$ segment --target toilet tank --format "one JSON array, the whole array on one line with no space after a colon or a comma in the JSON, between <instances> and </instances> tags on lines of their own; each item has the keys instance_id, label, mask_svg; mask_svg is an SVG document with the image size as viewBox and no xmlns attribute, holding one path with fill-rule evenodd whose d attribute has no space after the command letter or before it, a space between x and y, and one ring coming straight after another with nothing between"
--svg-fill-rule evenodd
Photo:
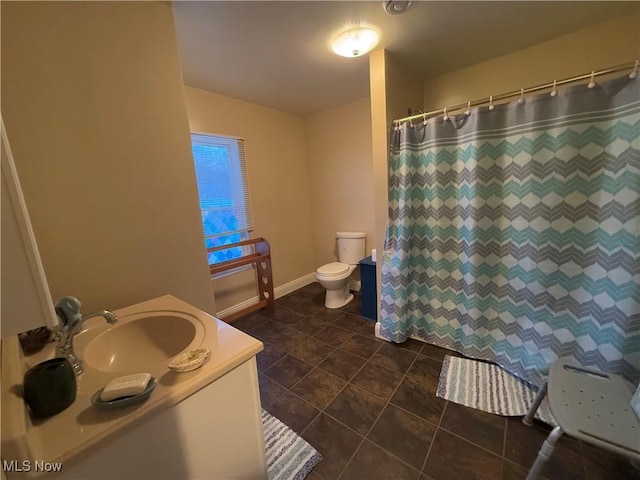
<instances>
[{"instance_id":1,"label":"toilet tank","mask_svg":"<svg viewBox=\"0 0 640 480\"><path fill-rule=\"evenodd\" d=\"M338 250L339 262L354 265L358 264L361 259L365 257L365 248L366 234L363 232L337 232Z\"/></svg>"}]
</instances>

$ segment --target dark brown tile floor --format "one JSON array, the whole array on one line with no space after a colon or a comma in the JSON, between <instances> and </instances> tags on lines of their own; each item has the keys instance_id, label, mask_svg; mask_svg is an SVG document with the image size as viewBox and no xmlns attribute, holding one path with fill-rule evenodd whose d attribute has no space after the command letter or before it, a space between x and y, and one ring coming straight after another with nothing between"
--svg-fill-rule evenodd
<instances>
[{"instance_id":1,"label":"dark brown tile floor","mask_svg":"<svg viewBox=\"0 0 640 480\"><path fill-rule=\"evenodd\" d=\"M277 300L276 314L254 313L233 322L234 326L263 341L265 348L258 356L259 381L263 408L283 421L315 447L324 457L307 479L312 480L362 479L367 480L472 480L520 480L524 478L549 430L544 426L525 427L518 418L504 418L445 401L435 396L442 360L449 351L413 340L397 346L374 337L374 324L359 315L360 305L358 298L342 309L330 310L323 307L324 289L315 283ZM627 461L592 448L568 437L563 437L543 472L545 480L595 480L640 479L640 472L632 468Z\"/></svg>"}]
</instances>

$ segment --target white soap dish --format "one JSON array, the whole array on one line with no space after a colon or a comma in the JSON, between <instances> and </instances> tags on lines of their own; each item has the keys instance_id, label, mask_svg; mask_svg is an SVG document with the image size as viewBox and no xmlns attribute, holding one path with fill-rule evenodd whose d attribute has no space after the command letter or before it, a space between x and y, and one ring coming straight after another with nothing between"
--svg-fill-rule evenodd
<instances>
[{"instance_id":1,"label":"white soap dish","mask_svg":"<svg viewBox=\"0 0 640 480\"><path fill-rule=\"evenodd\" d=\"M208 359L210 352L207 348L199 348L185 352L172 359L168 366L172 370L179 372L187 372L201 367Z\"/></svg>"}]
</instances>

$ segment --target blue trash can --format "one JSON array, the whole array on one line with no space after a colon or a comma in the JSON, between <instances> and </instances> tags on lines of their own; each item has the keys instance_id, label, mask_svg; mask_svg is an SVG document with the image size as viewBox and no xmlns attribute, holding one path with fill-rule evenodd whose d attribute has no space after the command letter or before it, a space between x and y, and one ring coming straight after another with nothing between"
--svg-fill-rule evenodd
<instances>
[{"instance_id":1,"label":"blue trash can","mask_svg":"<svg viewBox=\"0 0 640 480\"><path fill-rule=\"evenodd\" d=\"M377 321L377 303L376 299L377 295L376 274L376 263L372 261L371 255L363 259L359 262L360 266L361 286L361 315L367 319L373 321Z\"/></svg>"}]
</instances>

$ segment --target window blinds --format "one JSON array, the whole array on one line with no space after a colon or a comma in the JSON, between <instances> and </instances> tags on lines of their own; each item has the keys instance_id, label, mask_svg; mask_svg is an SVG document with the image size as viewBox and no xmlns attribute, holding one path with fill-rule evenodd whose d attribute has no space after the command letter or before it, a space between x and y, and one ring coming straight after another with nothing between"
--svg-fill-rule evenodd
<instances>
[{"instance_id":1,"label":"window blinds","mask_svg":"<svg viewBox=\"0 0 640 480\"><path fill-rule=\"evenodd\" d=\"M245 239L253 229L253 219L251 211L250 197L246 173L244 139L200 134L192 134L192 147L205 236L210 246L238 241L237 234L243 234Z\"/></svg>"}]
</instances>

